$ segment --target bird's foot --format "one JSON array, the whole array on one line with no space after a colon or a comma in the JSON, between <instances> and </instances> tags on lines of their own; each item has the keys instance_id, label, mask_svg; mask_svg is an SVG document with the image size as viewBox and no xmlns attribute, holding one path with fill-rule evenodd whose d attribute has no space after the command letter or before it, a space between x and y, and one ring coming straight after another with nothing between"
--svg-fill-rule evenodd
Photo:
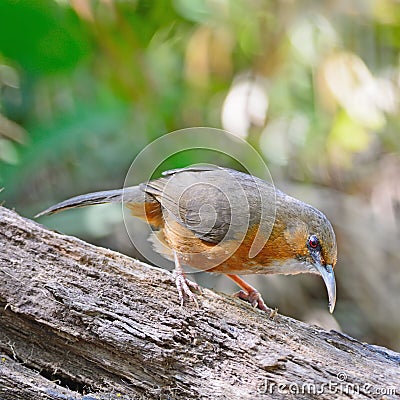
<instances>
[{"instance_id":1,"label":"bird's foot","mask_svg":"<svg viewBox=\"0 0 400 400\"><path fill-rule=\"evenodd\" d=\"M175 251L173 252L174 256L175 268L173 272L173 276L178 291L178 295L180 300L181 306L183 306L185 299L188 298L192 300L195 304L198 309L199 307L196 296L192 291L192 289L196 291L201 292L200 288L198 284L187 279L179 258L179 255Z\"/></svg>"},{"instance_id":2,"label":"bird's foot","mask_svg":"<svg viewBox=\"0 0 400 400\"><path fill-rule=\"evenodd\" d=\"M233 295L234 296L246 301L248 301L254 308L258 308L264 311L272 311L268 308L259 292L256 289L252 288L253 289L248 292L241 290Z\"/></svg>"},{"instance_id":3,"label":"bird's foot","mask_svg":"<svg viewBox=\"0 0 400 400\"><path fill-rule=\"evenodd\" d=\"M173 275L178 292L179 299L182 307L187 298L191 299L195 304L198 309L199 307L196 297L192 290L202 293L198 284L194 282L189 280L185 275L183 271L179 270L174 270Z\"/></svg>"},{"instance_id":4,"label":"bird's foot","mask_svg":"<svg viewBox=\"0 0 400 400\"><path fill-rule=\"evenodd\" d=\"M269 317L274 319L277 313L277 309L273 310L268 307L263 300L259 292L253 287L247 283L240 277L238 275L230 274L225 274L243 289L238 292L234 296L249 302L254 308L258 308L264 311L269 312Z\"/></svg>"}]
</instances>

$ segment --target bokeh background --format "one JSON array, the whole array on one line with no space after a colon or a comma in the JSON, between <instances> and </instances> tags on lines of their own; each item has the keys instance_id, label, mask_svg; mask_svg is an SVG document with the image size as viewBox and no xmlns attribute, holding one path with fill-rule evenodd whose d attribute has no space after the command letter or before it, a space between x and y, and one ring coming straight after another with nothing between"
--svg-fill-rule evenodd
<instances>
[{"instance_id":1,"label":"bokeh background","mask_svg":"<svg viewBox=\"0 0 400 400\"><path fill-rule=\"evenodd\" d=\"M400 350L400 178L399 93L400 3L394 0L325 1L197 0L152 1L0 0L0 172L1 202L28 218L55 202L80 193L122 187L129 166L140 150L157 138L171 131L194 126L209 126L223 128L244 139L257 149L266 161L279 188L320 208L332 221L338 238L339 260L337 267L338 303L333 317L328 313L325 288L320 278L306 275L293 277L259 276L250 279L260 290L270 306L279 306L279 312L329 328L339 329L361 340ZM137 257L125 231L120 207L100 206L76 210L39 220L49 227ZM231 293L237 289L225 277L213 278L196 274L198 281L217 290ZM168 168L185 166L198 159L190 152L168 160Z\"/></svg>"}]
</instances>

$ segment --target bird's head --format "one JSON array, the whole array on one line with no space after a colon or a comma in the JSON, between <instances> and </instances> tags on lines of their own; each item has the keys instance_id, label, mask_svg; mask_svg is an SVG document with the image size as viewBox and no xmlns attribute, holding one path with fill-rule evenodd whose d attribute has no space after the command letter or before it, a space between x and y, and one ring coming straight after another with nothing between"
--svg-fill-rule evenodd
<instances>
[{"instance_id":1,"label":"bird's head","mask_svg":"<svg viewBox=\"0 0 400 400\"><path fill-rule=\"evenodd\" d=\"M291 259L296 261L294 267L293 273L309 272L321 275L327 289L329 301L329 309L332 314L336 301L336 286L334 273L334 269L337 259L337 247L335 234L331 224L324 214L310 205L297 201L291 204L291 212L285 212L284 215L288 217L283 232Z\"/></svg>"}]
</instances>

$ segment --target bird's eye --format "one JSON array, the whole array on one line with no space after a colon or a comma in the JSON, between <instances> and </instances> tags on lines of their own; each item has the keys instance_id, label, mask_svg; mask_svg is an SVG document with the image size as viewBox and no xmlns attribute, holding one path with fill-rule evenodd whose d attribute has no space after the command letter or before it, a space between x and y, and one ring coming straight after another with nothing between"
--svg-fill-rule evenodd
<instances>
[{"instance_id":1,"label":"bird's eye","mask_svg":"<svg viewBox=\"0 0 400 400\"><path fill-rule=\"evenodd\" d=\"M318 239L315 235L311 235L308 240L308 243L311 248L314 249L318 248L319 244L319 240Z\"/></svg>"}]
</instances>

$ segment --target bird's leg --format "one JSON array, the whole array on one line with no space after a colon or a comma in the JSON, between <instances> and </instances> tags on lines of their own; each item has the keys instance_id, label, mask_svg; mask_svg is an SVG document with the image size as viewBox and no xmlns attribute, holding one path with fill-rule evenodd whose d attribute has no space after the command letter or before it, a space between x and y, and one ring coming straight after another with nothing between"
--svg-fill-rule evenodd
<instances>
[{"instance_id":1,"label":"bird's leg","mask_svg":"<svg viewBox=\"0 0 400 400\"><path fill-rule=\"evenodd\" d=\"M247 283L242 279L239 276L230 274L225 274L243 289L236 293L235 296L247 301L254 307L266 311L271 311L266 305L263 300L259 292L253 287Z\"/></svg>"},{"instance_id":2,"label":"bird's leg","mask_svg":"<svg viewBox=\"0 0 400 400\"><path fill-rule=\"evenodd\" d=\"M174 256L175 268L173 272L173 276L178 291L178 295L182 306L183 306L184 302L187 297L191 299L196 305L198 308L198 303L195 294L191 290L191 288L197 291L201 291L197 283L191 281L186 277L179 259L177 254L174 250Z\"/></svg>"}]
</instances>

